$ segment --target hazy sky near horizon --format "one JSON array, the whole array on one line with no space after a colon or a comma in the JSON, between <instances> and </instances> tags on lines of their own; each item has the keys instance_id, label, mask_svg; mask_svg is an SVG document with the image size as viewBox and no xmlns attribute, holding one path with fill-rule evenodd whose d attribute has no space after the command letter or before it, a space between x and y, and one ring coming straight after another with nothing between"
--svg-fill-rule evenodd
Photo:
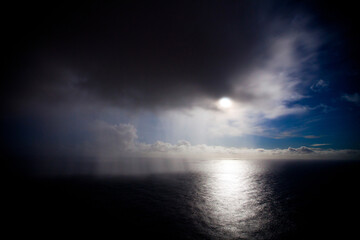
<instances>
[{"instance_id":1,"label":"hazy sky near horizon","mask_svg":"<svg viewBox=\"0 0 360 240\"><path fill-rule=\"evenodd\" d=\"M164 153L189 155L203 153L224 156L259 156L265 158L272 156L315 156L314 158L359 154L360 145L359 136L360 102L359 73L359 35L355 22L360 18L349 0L333 5L325 1L280 1L136 1L109 3L92 1L74 3L65 1L44 3L33 2L22 5L9 4L4 8L7 14L1 18L5 24L5 68L1 92L3 111L1 119L2 141L6 154L43 155L78 155L106 157L129 156L157 156ZM227 105L219 102L225 97L231 102Z\"/></svg>"}]
</instances>

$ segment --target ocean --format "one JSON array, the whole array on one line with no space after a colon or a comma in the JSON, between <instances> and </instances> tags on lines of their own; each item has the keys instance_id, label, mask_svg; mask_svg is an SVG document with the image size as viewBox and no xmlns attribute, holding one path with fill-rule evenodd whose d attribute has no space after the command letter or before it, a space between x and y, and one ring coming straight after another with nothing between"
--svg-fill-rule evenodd
<instances>
[{"instance_id":1,"label":"ocean","mask_svg":"<svg viewBox=\"0 0 360 240\"><path fill-rule=\"evenodd\" d=\"M360 161L337 160L272 160L267 161L245 160L195 160L188 163L186 170L178 171L167 171L134 174L47 176L19 176L6 179L5 204L5 229L14 237L22 235L38 238L85 238L90 237L106 239L110 238L119 239L327 239L331 238L352 239L358 234L360 210L359 183Z\"/></svg>"}]
</instances>

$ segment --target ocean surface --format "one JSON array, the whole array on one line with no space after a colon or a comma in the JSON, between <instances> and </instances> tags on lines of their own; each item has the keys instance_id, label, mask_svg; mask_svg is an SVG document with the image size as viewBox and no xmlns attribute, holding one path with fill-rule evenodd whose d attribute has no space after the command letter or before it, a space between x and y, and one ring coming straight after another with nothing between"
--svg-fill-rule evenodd
<instances>
[{"instance_id":1,"label":"ocean surface","mask_svg":"<svg viewBox=\"0 0 360 240\"><path fill-rule=\"evenodd\" d=\"M176 171L127 175L111 175L31 176L6 179L7 191L5 195L5 227L14 237L22 235L51 239L55 237L67 238L136 239L327 239L331 238L344 239L355 239L360 230L359 223L359 187L360 161L308 160L300 161L208 160L188 162L186 170Z\"/></svg>"}]
</instances>

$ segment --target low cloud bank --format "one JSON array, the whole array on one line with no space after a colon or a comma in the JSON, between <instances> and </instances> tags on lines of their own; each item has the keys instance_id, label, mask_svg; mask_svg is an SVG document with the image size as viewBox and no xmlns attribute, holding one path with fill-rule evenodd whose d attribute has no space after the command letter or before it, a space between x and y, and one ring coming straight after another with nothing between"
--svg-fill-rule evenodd
<instances>
[{"instance_id":1,"label":"low cloud bank","mask_svg":"<svg viewBox=\"0 0 360 240\"><path fill-rule=\"evenodd\" d=\"M95 156L100 159L111 159L121 157L156 158L162 158L199 159L203 158L212 159L224 159L228 158L239 159L352 159L360 156L360 151L348 149L337 150L329 148L327 149L303 146L297 148L289 147L284 149L242 148L237 147L215 146L203 144L194 145L187 141L181 140L174 144L161 141L157 141L151 144L140 142L137 138L136 128L129 124L123 124L111 125L103 122L99 122L94 126L94 130L97 134L97 138L87 146L86 153L91 156Z\"/></svg>"},{"instance_id":2,"label":"low cloud bank","mask_svg":"<svg viewBox=\"0 0 360 240\"><path fill-rule=\"evenodd\" d=\"M23 167L23 163L27 162L27 166L31 165L31 169L26 169L30 174L51 175L92 175L107 176L148 174L188 172L189 170L201 168L200 162L211 160L224 160L228 159L235 160L308 160L316 159L323 160L335 160L360 159L360 150L355 150L347 149L337 150L329 148L320 148L326 144L313 144L312 147L303 146L296 148L294 147L269 149L259 148L248 148L219 146L203 144L192 144L188 141L180 140L176 144L162 141L157 141L153 143L145 143L139 140L136 128L130 124L111 124L101 121L96 121L88 127L89 137L81 144L76 144L71 147L63 148L61 144L56 146L48 145L43 145L42 151L33 159L26 158L23 162L17 162L15 167Z\"/></svg>"}]
</instances>

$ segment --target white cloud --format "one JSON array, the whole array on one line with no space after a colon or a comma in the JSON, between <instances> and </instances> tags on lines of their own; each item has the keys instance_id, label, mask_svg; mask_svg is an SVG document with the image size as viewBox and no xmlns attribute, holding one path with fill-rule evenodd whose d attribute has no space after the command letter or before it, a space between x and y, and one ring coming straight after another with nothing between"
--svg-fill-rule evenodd
<instances>
[{"instance_id":1,"label":"white cloud","mask_svg":"<svg viewBox=\"0 0 360 240\"><path fill-rule=\"evenodd\" d=\"M301 99L304 97L299 90L299 85L301 81L299 74L307 61L303 60L308 56L303 56L297 53L297 46L299 42L304 43L305 39L310 37L309 35L295 34L287 34L273 40L269 48L266 60L250 71L247 76L240 76L238 81L234 81L234 94L239 97L240 101L242 100L241 96L249 96L249 100L242 101L242 104L248 106L248 110L253 114L257 114L265 118L272 119L286 115L306 112L306 108L298 105L289 107L287 104ZM307 39L306 43L309 44L311 41Z\"/></svg>"}]
</instances>

